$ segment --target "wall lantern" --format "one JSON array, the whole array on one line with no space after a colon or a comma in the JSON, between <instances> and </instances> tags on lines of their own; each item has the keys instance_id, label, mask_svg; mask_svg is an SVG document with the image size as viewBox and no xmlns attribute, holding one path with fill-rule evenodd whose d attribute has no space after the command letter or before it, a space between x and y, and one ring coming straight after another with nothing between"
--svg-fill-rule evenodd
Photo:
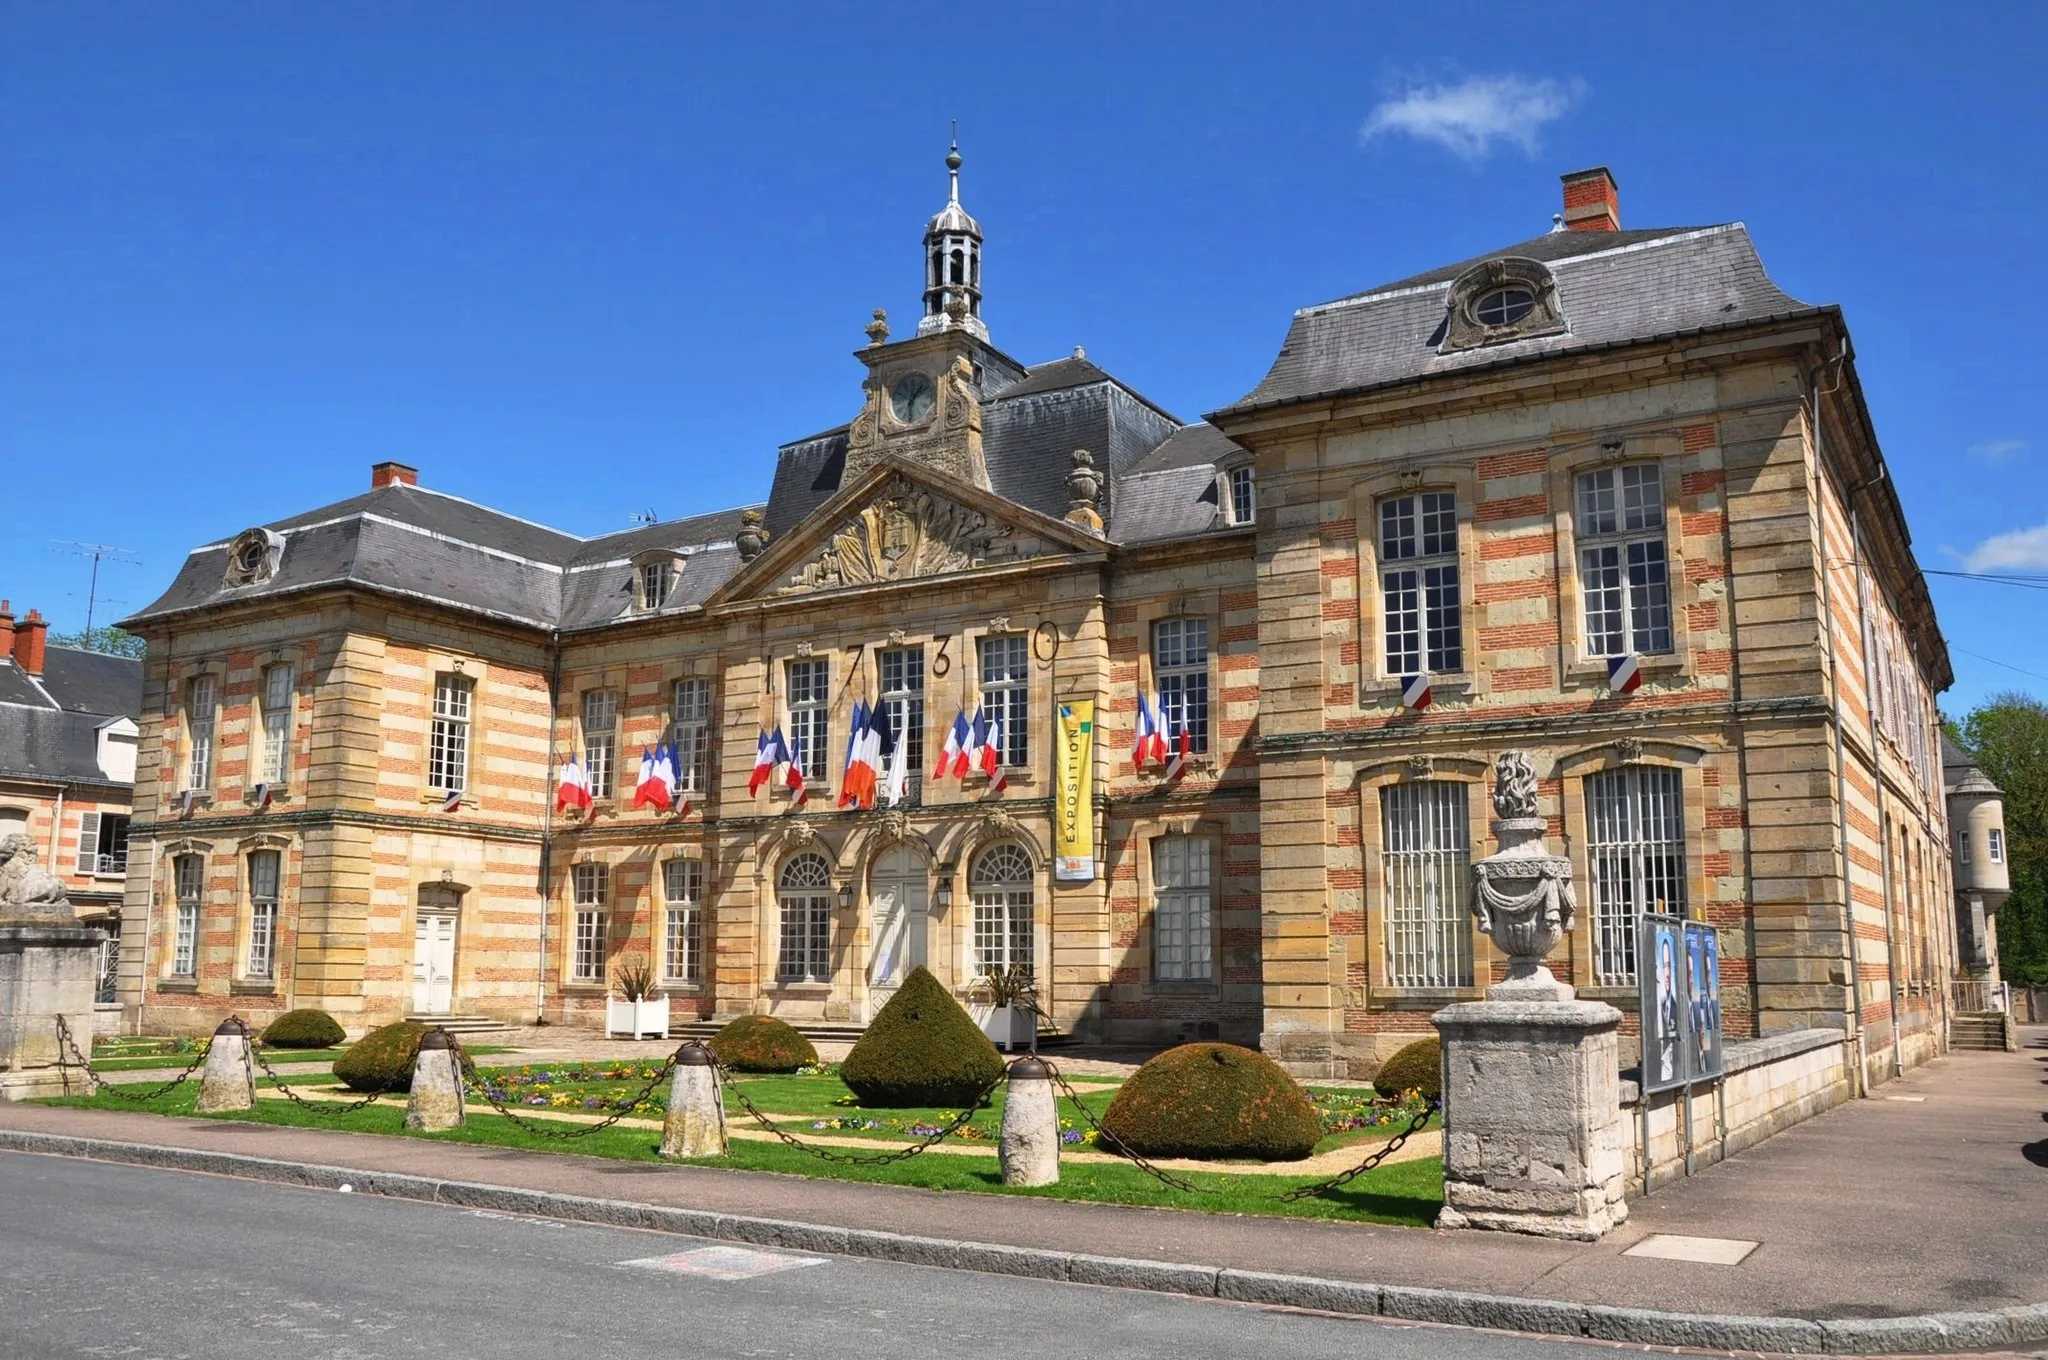
<instances>
[{"instance_id":1,"label":"wall lantern","mask_svg":"<svg viewBox=\"0 0 2048 1360\"><path fill-rule=\"evenodd\" d=\"M856 890L852 879L847 879L838 890L839 905L843 909L851 909L854 904Z\"/></svg>"},{"instance_id":2,"label":"wall lantern","mask_svg":"<svg viewBox=\"0 0 2048 1360\"><path fill-rule=\"evenodd\" d=\"M952 863L944 863L939 866L939 876L936 886L936 904L941 911L951 908L953 897L953 877L956 866Z\"/></svg>"}]
</instances>

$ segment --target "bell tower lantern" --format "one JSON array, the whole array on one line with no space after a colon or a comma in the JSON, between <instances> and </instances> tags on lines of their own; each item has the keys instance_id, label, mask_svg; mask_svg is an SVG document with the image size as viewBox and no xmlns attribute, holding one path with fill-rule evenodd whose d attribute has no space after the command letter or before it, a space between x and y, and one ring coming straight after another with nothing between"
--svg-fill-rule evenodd
<instances>
[{"instance_id":1,"label":"bell tower lantern","mask_svg":"<svg viewBox=\"0 0 2048 1360\"><path fill-rule=\"evenodd\" d=\"M949 203L929 221L924 237L926 276L923 298L923 314L917 330L920 336L950 329L963 329L985 342L989 335L981 314L981 261L983 238L978 222L962 208L959 195L959 171L962 161L955 139L946 158L950 183Z\"/></svg>"}]
</instances>

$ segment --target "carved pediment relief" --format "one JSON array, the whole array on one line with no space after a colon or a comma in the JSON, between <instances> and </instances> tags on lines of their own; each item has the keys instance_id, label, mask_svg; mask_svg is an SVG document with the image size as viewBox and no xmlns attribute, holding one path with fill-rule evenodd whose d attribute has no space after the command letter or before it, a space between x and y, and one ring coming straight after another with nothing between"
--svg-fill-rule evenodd
<instances>
[{"instance_id":1,"label":"carved pediment relief","mask_svg":"<svg viewBox=\"0 0 2048 1360\"><path fill-rule=\"evenodd\" d=\"M994 561L1033 555L1043 547L1034 540L1020 538L1011 525L898 475L885 482L872 501L851 514L832 534L823 552L795 570L777 593L786 595L920 578L970 570Z\"/></svg>"}]
</instances>

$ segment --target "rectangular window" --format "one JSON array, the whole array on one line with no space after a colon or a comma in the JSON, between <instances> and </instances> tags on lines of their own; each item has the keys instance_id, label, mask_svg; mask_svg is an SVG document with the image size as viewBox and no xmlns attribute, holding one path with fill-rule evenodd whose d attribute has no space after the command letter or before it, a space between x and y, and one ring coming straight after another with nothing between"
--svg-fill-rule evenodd
<instances>
[{"instance_id":1,"label":"rectangular window","mask_svg":"<svg viewBox=\"0 0 2048 1360\"><path fill-rule=\"evenodd\" d=\"M292 703L295 678L294 666L278 663L264 670L261 717L263 733L263 782L275 789L287 785L290 766Z\"/></svg>"},{"instance_id":2,"label":"rectangular window","mask_svg":"<svg viewBox=\"0 0 2048 1360\"><path fill-rule=\"evenodd\" d=\"M1681 774L1676 768L1643 766L1606 772L1588 777L1585 786L1589 827L1588 850L1592 891L1597 980L1604 985L1626 985L1635 982L1637 918L1646 911L1684 915L1686 908L1686 876Z\"/></svg>"},{"instance_id":3,"label":"rectangular window","mask_svg":"<svg viewBox=\"0 0 2048 1360\"><path fill-rule=\"evenodd\" d=\"M196 976L196 942L203 890L204 860L200 855L177 856L173 863L176 908L174 932L172 973L180 977Z\"/></svg>"},{"instance_id":4,"label":"rectangular window","mask_svg":"<svg viewBox=\"0 0 2048 1360\"><path fill-rule=\"evenodd\" d=\"M187 688L186 723L188 754L185 789L204 791L210 788L217 701L216 678L210 674L193 677Z\"/></svg>"},{"instance_id":5,"label":"rectangular window","mask_svg":"<svg viewBox=\"0 0 2048 1360\"><path fill-rule=\"evenodd\" d=\"M250 910L246 976L253 979L265 979L274 977L281 853L274 851L256 851L248 856L248 871Z\"/></svg>"},{"instance_id":6,"label":"rectangular window","mask_svg":"<svg viewBox=\"0 0 2048 1360\"><path fill-rule=\"evenodd\" d=\"M702 911L703 866L699 859L671 859L664 864L664 890L666 910L664 949L665 976L672 982L696 983L701 981L703 964Z\"/></svg>"},{"instance_id":7,"label":"rectangular window","mask_svg":"<svg viewBox=\"0 0 2048 1360\"><path fill-rule=\"evenodd\" d=\"M1472 928L1469 917L1470 854L1466 790L1462 784L1434 781L1391 785L1381 792L1383 820L1383 882L1390 984L1397 987L1467 988L1473 984Z\"/></svg>"},{"instance_id":8,"label":"rectangular window","mask_svg":"<svg viewBox=\"0 0 2048 1360\"><path fill-rule=\"evenodd\" d=\"M1191 734L1190 749L1197 754L1209 750L1209 624L1207 619L1169 619L1156 622L1153 628L1153 655L1155 684L1168 724L1169 744L1177 746L1179 733L1185 729Z\"/></svg>"},{"instance_id":9,"label":"rectangular window","mask_svg":"<svg viewBox=\"0 0 2048 1360\"><path fill-rule=\"evenodd\" d=\"M707 679L682 679L674 683L672 710L673 718L672 739L676 762L676 771L680 789L691 794L702 794L708 785L709 738L711 714L711 685Z\"/></svg>"},{"instance_id":10,"label":"rectangular window","mask_svg":"<svg viewBox=\"0 0 2048 1360\"><path fill-rule=\"evenodd\" d=\"M1453 492L1433 492L1387 499L1379 504L1379 546L1386 675L1397 677L1458 672L1462 669L1462 618L1456 498Z\"/></svg>"},{"instance_id":11,"label":"rectangular window","mask_svg":"<svg viewBox=\"0 0 2048 1360\"><path fill-rule=\"evenodd\" d=\"M444 792L460 792L466 789L467 757L469 746L473 683L465 677L445 673L436 677L431 723L428 771L429 787Z\"/></svg>"},{"instance_id":12,"label":"rectangular window","mask_svg":"<svg viewBox=\"0 0 2048 1360\"><path fill-rule=\"evenodd\" d=\"M1971 840L1967 828L1958 828L1954 835L1954 844L1957 863L1963 866L1969 866L1972 862Z\"/></svg>"},{"instance_id":13,"label":"rectangular window","mask_svg":"<svg viewBox=\"0 0 2048 1360\"><path fill-rule=\"evenodd\" d=\"M1992 863L2003 863L2005 859L2004 834L2002 828L1993 828L1988 829L1988 848L1989 858Z\"/></svg>"},{"instance_id":14,"label":"rectangular window","mask_svg":"<svg viewBox=\"0 0 2048 1360\"><path fill-rule=\"evenodd\" d=\"M1230 504L1230 523L1239 525L1254 523L1256 513L1254 469L1247 465L1234 468L1229 472Z\"/></svg>"},{"instance_id":15,"label":"rectangular window","mask_svg":"<svg viewBox=\"0 0 2048 1360\"><path fill-rule=\"evenodd\" d=\"M784 983L827 983L831 982L830 935L832 897L829 888L782 889L780 895L777 980Z\"/></svg>"},{"instance_id":16,"label":"rectangular window","mask_svg":"<svg viewBox=\"0 0 2048 1360\"><path fill-rule=\"evenodd\" d=\"M606 903L607 871L605 865L585 863L572 866L573 928L571 959L571 980L578 982L603 982L605 969L607 917Z\"/></svg>"},{"instance_id":17,"label":"rectangular window","mask_svg":"<svg viewBox=\"0 0 2048 1360\"><path fill-rule=\"evenodd\" d=\"M1589 655L1603 657L1672 652L1674 645L1667 565L1664 510L1660 469L1653 464L1600 469L1580 474L1577 480L1577 534L1585 609L1586 648Z\"/></svg>"},{"instance_id":18,"label":"rectangular window","mask_svg":"<svg viewBox=\"0 0 2048 1360\"><path fill-rule=\"evenodd\" d=\"M1002 765L1023 768L1029 762L1028 639L1023 635L1002 635L982 638L979 644L981 708L990 722L1001 722Z\"/></svg>"},{"instance_id":19,"label":"rectangular window","mask_svg":"<svg viewBox=\"0 0 2048 1360\"><path fill-rule=\"evenodd\" d=\"M919 796L924 758L925 692L926 676L924 651L921 646L882 650L879 654L880 700L897 741L903 747L906 770L906 801L916 802Z\"/></svg>"},{"instance_id":20,"label":"rectangular window","mask_svg":"<svg viewBox=\"0 0 2048 1360\"><path fill-rule=\"evenodd\" d=\"M127 854L130 820L128 815L90 811L82 814L75 872L84 875L106 876L126 873Z\"/></svg>"},{"instance_id":21,"label":"rectangular window","mask_svg":"<svg viewBox=\"0 0 2048 1360\"><path fill-rule=\"evenodd\" d=\"M1207 838L1185 835L1160 837L1153 841L1154 934L1153 945L1155 979L1164 982L1207 982L1213 978L1211 842Z\"/></svg>"},{"instance_id":22,"label":"rectangular window","mask_svg":"<svg viewBox=\"0 0 2048 1360\"><path fill-rule=\"evenodd\" d=\"M665 604L674 580L673 562L658 561L643 564L639 570L642 606L645 610L655 610Z\"/></svg>"},{"instance_id":23,"label":"rectangular window","mask_svg":"<svg viewBox=\"0 0 2048 1360\"><path fill-rule=\"evenodd\" d=\"M829 660L824 658L787 662L789 739L794 742L805 780L823 785L829 768Z\"/></svg>"},{"instance_id":24,"label":"rectangular window","mask_svg":"<svg viewBox=\"0 0 2048 1360\"><path fill-rule=\"evenodd\" d=\"M617 694L609 690L599 689L584 692L583 703L584 768L590 782L591 797L595 800L610 800L614 792L617 710Z\"/></svg>"}]
</instances>

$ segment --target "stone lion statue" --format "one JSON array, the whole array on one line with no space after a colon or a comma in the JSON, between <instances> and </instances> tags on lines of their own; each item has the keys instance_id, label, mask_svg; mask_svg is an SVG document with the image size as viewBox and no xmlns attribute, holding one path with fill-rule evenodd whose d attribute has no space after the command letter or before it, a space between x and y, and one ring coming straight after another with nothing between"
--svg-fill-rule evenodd
<instances>
[{"instance_id":1,"label":"stone lion statue","mask_svg":"<svg viewBox=\"0 0 2048 1360\"><path fill-rule=\"evenodd\" d=\"M41 918L74 919L64 886L58 878L40 865L35 844L27 834L16 832L0 837L0 916Z\"/></svg>"}]
</instances>

